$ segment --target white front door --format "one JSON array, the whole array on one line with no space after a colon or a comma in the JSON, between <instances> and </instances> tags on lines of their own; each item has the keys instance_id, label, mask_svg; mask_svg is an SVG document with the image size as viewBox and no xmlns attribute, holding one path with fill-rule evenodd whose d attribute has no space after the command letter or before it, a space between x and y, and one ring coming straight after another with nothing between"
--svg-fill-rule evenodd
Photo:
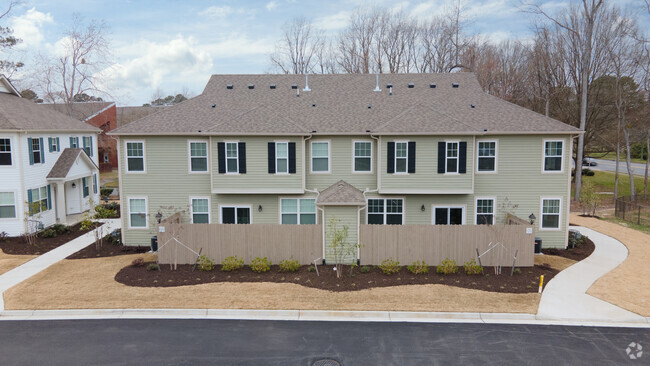
<instances>
[{"instance_id":1,"label":"white front door","mask_svg":"<svg viewBox=\"0 0 650 366\"><path fill-rule=\"evenodd\" d=\"M66 215L81 213L81 196L80 192L81 188L81 184L80 180L73 180L65 183L66 209Z\"/></svg>"}]
</instances>

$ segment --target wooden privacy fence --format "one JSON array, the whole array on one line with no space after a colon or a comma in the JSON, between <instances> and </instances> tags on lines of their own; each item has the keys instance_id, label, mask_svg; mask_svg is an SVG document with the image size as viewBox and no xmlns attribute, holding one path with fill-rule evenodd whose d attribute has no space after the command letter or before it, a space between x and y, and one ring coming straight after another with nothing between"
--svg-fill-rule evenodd
<instances>
[{"instance_id":1,"label":"wooden privacy fence","mask_svg":"<svg viewBox=\"0 0 650 366\"><path fill-rule=\"evenodd\" d=\"M240 225L230 224L193 224L173 223L166 220L160 225L164 227L164 232L158 232L159 251L158 255L159 263L164 264L176 263L181 264L194 264L197 258L196 254L174 241L172 237L197 253L202 249L201 253L217 263L221 263L225 257L236 255L243 258L247 264L257 257L266 257L275 264L291 257L303 264L310 264L313 260L322 257L322 225L295 225L261 224Z\"/></svg>"},{"instance_id":2,"label":"wooden privacy fence","mask_svg":"<svg viewBox=\"0 0 650 366\"><path fill-rule=\"evenodd\" d=\"M375 265L390 257L404 265L423 260L429 265L438 265L445 259L455 260L458 265L462 266L464 262L477 258L476 249L481 253L485 252L488 248L490 243L501 243L505 247L496 247L480 258L483 266L493 266L498 265L509 266L513 265L513 256L518 249L516 266L534 266L534 237L532 226L516 225L360 225L360 260L361 264Z\"/></svg>"}]
</instances>

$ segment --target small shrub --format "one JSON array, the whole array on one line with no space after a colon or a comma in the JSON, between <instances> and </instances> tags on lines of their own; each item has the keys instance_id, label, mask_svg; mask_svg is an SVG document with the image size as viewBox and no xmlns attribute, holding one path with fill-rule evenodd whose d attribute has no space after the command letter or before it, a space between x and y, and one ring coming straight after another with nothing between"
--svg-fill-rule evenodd
<instances>
[{"instance_id":1,"label":"small shrub","mask_svg":"<svg viewBox=\"0 0 650 366\"><path fill-rule=\"evenodd\" d=\"M159 270L159 268L158 264L154 263L150 263L147 267L147 270L150 271Z\"/></svg>"},{"instance_id":2,"label":"small shrub","mask_svg":"<svg viewBox=\"0 0 650 366\"><path fill-rule=\"evenodd\" d=\"M583 168L582 171L582 175L587 176L594 176L595 174L596 173L592 170L588 168Z\"/></svg>"},{"instance_id":3,"label":"small shrub","mask_svg":"<svg viewBox=\"0 0 650 366\"><path fill-rule=\"evenodd\" d=\"M101 187L100 190L100 195L103 197L107 197L112 193L114 189L112 188Z\"/></svg>"},{"instance_id":4,"label":"small shrub","mask_svg":"<svg viewBox=\"0 0 650 366\"><path fill-rule=\"evenodd\" d=\"M53 228L48 228L40 233L40 237L45 238L54 238L58 235L56 231L57 230L51 229Z\"/></svg>"},{"instance_id":5,"label":"small shrub","mask_svg":"<svg viewBox=\"0 0 650 366\"><path fill-rule=\"evenodd\" d=\"M380 271L384 274L389 275L393 274L398 273L400 269L399 264L401 264L397 261L396 261L391 257L389 258L384 260L379 267Z\"/></svg>"},{"instance_id":6,"label":"small shrub","mask_svg":"<svg viewBox=\"0 0 650 366\"><path fill-rule=\"evenodd\" d=\"M470 261L464 263L464 269L466 274L469 275L478 275L483 273L483 267L477 264L475 260L471 259Z\"/></svg>"},{"instance_id":7,"label":"small shrub","mask_svg":"<svg viewBox=\"0 0 650 366\"><path fill-rule=\"evenodd\" d=\"M1 233L0 231L0 241L5 241L9 236L7 232L6 231L2 231Z\"/></svg>"},{"instance_id":8,"label":"small shrub","mask_svg":"<svg viewBox=\"0 0 650 366\"><path fill-rule=\"evenodd\" d=\"M121 239L121 229L116 229L110 233L106 238L112 245L114 245L118 246L122 244Z\"/></svg>"},{"instance_id":9,"label":"small shrub","mask_svg":"<svg viewBox=\"0 0 650 366\"><path fill-rule=\"evenodd\" d=\"M370 273L371 271L371 267L369 266L363 266L360 268L360 272L363 273Z\"/></svg>"},{"instance_id":10,"label":"small shrub","mask_svg":"<svg viewBox=\"0 0 650 366\"><path fill-rule=\"evenodd\" d=\"M119 215L117 211L106 208L102 205L97 205L95 208L95 213L94 218L97 219L117 218Z\"/></svg>"},{"instance_id":11,"label":"small shrub","mask_svg":"<svg viewBox=\"0 0 650 366\"><path fill-rule=\"evenodd\" d=\"M231 271L235 271L240 269L244 267L244 259L237 256L229 256L223 260L221 270L230 272Z\"/></svg>"},{"instance_id":12,"label":"small shrub","mask_svg":"<svg viewBox=\"0 0 650 366\"><path fill-rule=\"evenodd\" d=\"M441 265L437 266L436 268L436 272L440 274L453 274L458 272L458 267L455 260L449 260L447 257L446 259L442 261Z\"/></svg>"},{"instance_id":13,"label":"small shrub","mask_svg":"<svg viewBox=\"0 0 650 366\"><path fill-rule=\"evenodd\" d=\"M259 258L261 257L256 257L256 258L252 260L250 266L251 270L257 273L261 273L270 271L271 262L266 258L268 257Z\"/></svg>"},{"instance_id":14,"label":"small shrub","mask_svg":"<svg viewBox=\"0 0 650 366\"><path fill-rule=\"evenodd\" d=\"M279 272L295 272L299 270L300 268L300 264L298 260L294 260L292 256L291 258L287 260L283 260L279 262Z\"/></svg>"},{"instance_id":15,"label":"small shrub","mask_svg":"<svg viewBox=\"0 0 650 366\"><path fill-rule=\"evenodd\" d=\"M51 226L51 229L55 230L57 233L58 234L66 234L70 232L70 228L68 226L61 224L56 224Z\"/></svg>"},{"instance_id":16,"label":"small shrub","mask_svg":"<svg viewBox=\"0 0 650 366\"><path fill-rule=\"evenodd\" d=\"M517 268L515 268L513 272L516 276L517 275L521 274L521 269Z\"/></svg>"},{"instance_id":17,"label":"small shrub","mask_svg":"<svg viewBox=\"0 0 650 366\"><path fill-rule=\"evenodd\" d=\"M317 269L313 266L309 266L311 267L308 267L308 271L311 272L315 272L316 270Z\"/></svg>"},{"instance_id":18,"label":"small shrub","mask_svg":"<svg viewBox=\"0 0 650 366\"><path fill-rule=\"evenodd\" d=\"M94 226L94 224L90 218L86 217L83 220L82 218L80 229L82 231L87 231L91 230Z\"/></svg>"},{"instance_id":19,"label":"small shrub","mask_svg":"<svg viewBox=\"0 0 650 366\"><path fill-rule=\"evenodd\" d=\"M425 261L417 261L410 264L412 265L407 266L408 271L414 274L425 274L429 272L429 268Z\"/></svg>"},{"instance_id":20,"label":"small shrub","mask_svg":"<svg viewBox=\"0 0 650 366\"><path fill-rule=\"evenodd\" d=\"M140 257L138 257L133 260L131 264L134 267L140 267L144 266L145 263L144 258Z\"/></svg>"},{"instance_id":21,"label":"small shrub","mask_svg":"<svg viewBox=\"0 0 650 366\"><path fill-rule=\"evenodd\" d=\"M211 271L214 267L215 263L204 254L200 256L197 260L198 268L201 271Z\"/></svg>"},{"instance_id":22,"label":"small shrub","mask_svg":"<svg viewBox=\"0 0 650 366\"><path fill-rule=\"evenodd\" d=\"M548 263L542 263L538 266L544 269L550 269L552 268L550 264Z\"/></svg>"}]
</instances>

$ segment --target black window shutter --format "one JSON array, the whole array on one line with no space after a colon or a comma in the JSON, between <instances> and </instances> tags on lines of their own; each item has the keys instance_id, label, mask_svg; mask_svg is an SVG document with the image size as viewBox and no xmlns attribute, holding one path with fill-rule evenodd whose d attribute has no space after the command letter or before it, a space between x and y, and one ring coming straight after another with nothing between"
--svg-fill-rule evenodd
<instances>
[{"instance_id":1,"label":"black window shutter","mask_svg":"<svg viewBox=\"0 0 650 366\"><path fill-rule=\"evenodd\" d=\"M440 174L444 174L445 172L445 168L446 148L446 144L444 141L440 141L439 143L438 141L438 173Z\"/></svg>"},{"instance_id":2,"label":"black window shutter","mask_svg":"<svg viewBox=\"0 0 650 366\"><path fill-rule=\"evenodd\" d=\"M393 142L388 142L387 147L387 173L394 173L395 153L395 143Z\"/></svg>"},{"instance_id":3,"label":"black window shutter","mask_svg":"<svg viewBox=\"0 0 650 366\"><path fill-rule=\"evenodd\" d=\"M461 174L465 174L466 172L466 158L467 142L460 142L459 145L459 173Z\"/></svg>"},{"instance_id":4,"label":"black window shutter","mask_svg":"<svg viewBox=\"0 0 650 366\"><path fill-rule=\"evenodd\" d=\"M219 174L226 174L225 144L224 142L218 142L218 170Z\"/></svg>"},{"instance_id":5,"label":"black window shutter","mask_svg":"<svg viewBox=\"0 0 650 366\"><path fill-rule=\"evenodd\" d=\"M245 174L246 172L246 147L244 142L239 142L238 145L239 168L239 173L241 174Z\"/></svg>"},{"instance_id":6,"label":"black window shutter","mask_svg":"<svg viewBox=\"0 0 650 366\"><path fill-rule=\"evenodd\" d=\"M268 173L271 174L275 174L275 143L273 142L269 142L268 145Z\"/></svg>"},{"instance_id":7,"label":"black window shutter","mask_svg":"<svg viewBox=\"0 0 650 366\"><path fill-rule=\"evenodd\" d=\"M295 174L296 172L296 143L294 142L289 142L288 145L288 150L289 156L288 154L289 160L289 165L288 169L290 174Z\"/></svg>"},{"instance_id":8,"label":"black window shutter","mask_svg":"<svg viewBox=\"0 0 650 366\"><path fill-rule=\"evenodd\" d=\"M415 173L416 152L416 143L412 141L408 143L408 163L407 170L408 168L408 173Z\"/></svg>"}]
</instances>

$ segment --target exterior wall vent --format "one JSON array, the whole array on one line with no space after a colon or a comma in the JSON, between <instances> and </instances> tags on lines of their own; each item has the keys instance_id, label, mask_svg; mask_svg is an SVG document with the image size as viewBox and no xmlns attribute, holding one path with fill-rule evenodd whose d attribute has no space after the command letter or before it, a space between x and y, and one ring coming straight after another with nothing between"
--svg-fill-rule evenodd
<instances>
[{"instance_id":1,"label":"exterior wall vent","mask_svg":"<svg viewBox=\"0 0 650 366\"><path fill-rule=\"evenodd\" d=\"M414 83L409 83L408 86L408 88L414 88Z\"/></svg>"},{"instance_id":2,"label":"exterior wall vent","mask_svg":"<svg viewBox=\"0 0 650 366\"><path fill-rule=\"evenodd\" d=\"M276 89L276 84L271 84L270 87L270 89Z\"/></svg>"},{"instance_id":3,"label":"exterior wall vent","mask_svg":"<svg viewBox=\"0 0 650 366\"><path fill-rule=\"evenodd\" d=\"M475 108L475 105L473 104L469 105L472 107L470 108Z\"/></svg>"},{"instance_id":4,"label":"exterior wall vent","mask_svg":"<svg viewBox=\"0 0 650 366\"><path fill-rule=\"evenodd\" d=\"M459 83L452 83L452 87L455 88L459 88Z\"/></svg>"},{"instance_id":5,"label":"exterior wall vent","mask_svg":"<svg viewBox=\"0 0 650 366\"><path fill-rule=\"evenodd\" d=\"M436 88L436 84L434 83L430 83L430 88Z\"/></svg>"},{"instance_id":6,"label":"exterior wall vent","mask_svg":"<svg viewBox=\"0 0 650 366\"><path fill-rule=\"evenodd\" d=\"M227 89L233 89L233 84L227 84Z\"/></svg>"}]
</instances>

